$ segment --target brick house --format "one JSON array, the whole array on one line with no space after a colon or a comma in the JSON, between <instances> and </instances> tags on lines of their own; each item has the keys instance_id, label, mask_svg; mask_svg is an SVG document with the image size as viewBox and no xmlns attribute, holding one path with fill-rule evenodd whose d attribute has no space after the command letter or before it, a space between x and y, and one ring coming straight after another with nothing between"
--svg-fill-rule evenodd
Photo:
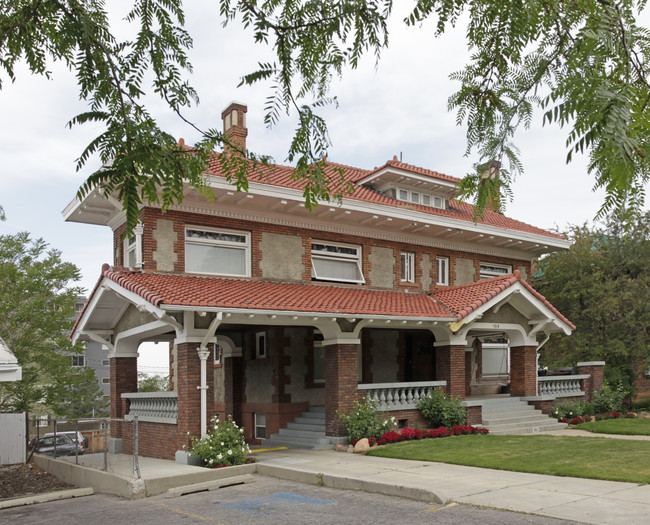
<instances>
[{"instance_id":1,"label":"brick house","mask_svg":"<svg viewBox=\"0 0 650 525\"><path fill-rule=\"evenodd\" d=\"M96 190L70 203L63 213L66 220L110 226L114 233L114 266L106 265L73 330L73 338L96 341L108 347L111 366L111 417L124 419L139 413L140 454L170 458L187 442L187 433L200 434L213 414L229 415L245 426L247 440L254 444L275 433L309 409L319 407L325 418L325 439L333 443L344 435L335 413L350 408L354 400L367 393L406 424L417 422L416 400L436 385L461 398L500 393L508 384L510 395L548 404L549 396L539 397L536 354L550 332L570 334L575 327L530 286L531 260L545 253L568 248L569 242L560 236L489 210L475 223L472 206L454 201L458 179L393 159L371 170L329 163L332 176L339 167L355 190L339 204L323 203L311 212L305 209L301 183L291 179L292 168L281 166L263 168L263 178L251 177L248 193L237 193L222 174L216 153L207 173L213 200L188 187L183 202L164 213L157 207L143 206L135 233L124 240L125 220L119 201ZM142 341L168 341L173 392L158 395L137 393L137 349ZM233 103L222 114L225 132L246 147L245 105ZM480 410L472 409L473 419L480 421Z\"/></svg>"}]
</instances>

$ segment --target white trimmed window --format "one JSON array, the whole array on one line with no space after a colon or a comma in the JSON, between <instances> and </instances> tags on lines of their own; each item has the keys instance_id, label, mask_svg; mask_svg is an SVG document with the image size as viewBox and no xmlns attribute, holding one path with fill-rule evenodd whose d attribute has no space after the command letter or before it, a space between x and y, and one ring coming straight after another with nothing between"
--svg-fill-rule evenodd
<instances>
[{"instance_id":1,"label":"white trimmed window","mask_svg":"<svg viewBox=\"0 0 650 525\"><path fill-rule=\"evenodd\" d=\"M142 238L144 227L141 223L134 227L132 234L128 237L124 239L123 250L124 257L123 264L126 268L142 268Z\"/></svg>"},{"instance_id":2,"label":"white trimmed window","mask_svg":"<svg viewBox=\"0 0 650 525\"><path fill-rule=\"evenodd\" d=\"M71 357L72 365L74 367L84 367L85 365L85 356L83 355L73 355L69 357Z\"/></svg>"},{"instance_id":3,"label":"white trimmed window","mask_svg":"<svg viewBox=\"0 0 650 525\"><path fill-rule=\"evenodd\" d=\"M480 279L485 279L493 277L498 276L506 275L512 273L512 267L508 265L503 265L495 263L488 263L480 262Z\"/></svg>"},{"instance_id":4,"label":"white trimmed window","mask_svg":"<svg viewBox=\"0 0 650 525\"><path fill-rule=\"evenodd\" d=\"M267 357L267 349L266 332L258 332L255 337L256 353L256 359L263 359Z\"/></svg>"},{"instance_id":5,"label":"white trimmed window","mask_svg":"<svg viewBox=\"0 0 650 525\"><path fill-rule=\"evenodd\" d=\"M187 227L185 243L185 272L248 277L250 276L250 233L246 232L226 230L218 230L194 227Z\"/></svg>"},{"instance_id":6,"label":"white trimmed window","mask_svg":"<svg viewBox=\"0 0 650 525\"><path fill-rule=\"evenodd\" d=\"M254 417L255 439L266 439L266 421L265 414L259 413L254 413Z\"/></svg>"},{"instance_id":7,"label":"white trimmed window","mask_svg":"<svg viewBox=\"0 0 650 525\"><path fill-rule=\"evenodd\" d=\"M427 206L441 209L445 209L445 199L442 197L430 194L423 193L419 191L412 191L402 188L398 188L396 191L397 200L398 200L415 204L421 204Z\"/></svg>"},{"instance_id":8,"label":"white trimmed window","mask_svg":"<svg viewBox=\"0 0 650 525\"><path fill-rule=\"evenodd\" d=\"M436 257L436 284L442 286L449 286L449 259L446 257Z\"/></svg>"},{"instance_id":9,"label":"white trimmed window","mask_svg":"<svg viewBox=\"0 0 650 525\"><path fill-rule=\"evenodd\" d=\"M411 252L401 252L401 281L406 282L413 283L415 274L415 254Z\"/></svg>"},{"instance_id":10,"label":"white trimmed window","mask_svg":"<svg viewBox=\"0 0 650 525\"><path fill-rule=\"evenodd\" d=\"M362 251L360 246L339 244L320 241L313 241L311 247L312 255L311 259L312 267L312 279L318 280L357 283L361 284L365 282L361 267L361 255Z\"/></svg>"}]
</instances>

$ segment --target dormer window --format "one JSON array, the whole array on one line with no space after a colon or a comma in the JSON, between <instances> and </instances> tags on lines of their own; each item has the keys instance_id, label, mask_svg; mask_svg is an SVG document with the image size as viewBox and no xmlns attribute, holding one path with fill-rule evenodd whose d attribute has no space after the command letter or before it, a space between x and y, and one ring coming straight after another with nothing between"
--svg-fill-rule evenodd
<instances>
[{"instance_id":1,"label":"dormer window","mask_svg":"<svg viewBox=\"0 0 650 525\"><path fill-rule=\"evenodd\" d=\"M440 209L445 209L445 199L442 197L417 191L413 191L399 187L396 192L397 199L404 202L408 202L414 204L419 204Z\"/></svg>"},{"instance_id":2,"label":"dormer window","mask_svg":"<svg viewBox=\"0 0 650 525\"><path fill-rule=\"evenodd\" d=\"M506 275L512 273L512 267L508 265L504 265L495 263L481 262L480 265L480 279L485 279L493 277Z\"/></svg>"}]
</instances>

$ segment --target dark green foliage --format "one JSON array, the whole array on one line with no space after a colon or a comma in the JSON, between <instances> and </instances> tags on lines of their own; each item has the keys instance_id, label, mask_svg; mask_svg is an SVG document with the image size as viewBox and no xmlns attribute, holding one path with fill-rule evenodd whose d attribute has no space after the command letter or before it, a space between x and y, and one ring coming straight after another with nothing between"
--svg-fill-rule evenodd
<instances>
[{"instance_id":1,"label":"dark green foliage","mask_svg":"<svg viewBox=\"0 0 650 525\"><path fill-rule=\"evenodd\" d=\"M457 123L467 125L467 151L477 153L476 171L467 175L460 186L460 197L475 201L479 215L487 205L511 195L510 184L523 169L514 140L517 129L529 126L537 110L543 112L543 122L567 127L567 161L576 153L588 153L596 187L606 189L606 199L598 216L624 204L637 211L642 209L650 173L650 113L647 62L650 55L649 32L636 24L636 13L644 7L647 0L583 0L567 2L556 0L418 0L404 23L415 27L428 18L435 22L434 36L452 29L460 19L467 20L466 37L473 56L465 69L451 76L460 82L459 90L449 98L449 109L457 109ZM76 75L80 97L89 103L87 111L70 119L70 125L90 123L102 129L79 156L79 169L95 154L105 164L80 187L80 196L98 186L122 199L129 229L135 225L141 202L159 203L164 209L181 200L184 181L208 192L201 177L213 148L227 146L222 163L236 188L245 190L258 162L267 163L269 159L236 149L217 129L202 129L183 115L183 110L199 99L185 78L191 70L187 52L193 41L185 29L181 0L143 0L111 5L111 16L126 20L125 39L119 40L110 25L105 4L99 0L0 0L0 70L13 81L17 63L25 62L30 72L50 76L47 63L60 60ZM294 176L305 181L305 202L310 209L320 199L339 198L350 190L337 170L326 172L321 161L330 144L326 123L318 113L324 106L338 103L330 93L331 79L355 68L366 52L378 60L389 39L388 24L394 0L287 1L277 0L262 2L219 0L221 22L240 22L252 31L254 41L272 46L276 60L258 64L257 69L243 76L241 84L271 83L264 122L273 127L286 112L298 114L298 123L286 159L297 167ZM150 114L144 98L154 92L178 117L199 132L201 138L191 151L181 148ZM499 178L480 168L495 160L501 165Z\"/></svg>"},{"instance_id":2,"label":"dark green foliage","mask_svg":"<svg viewBox=\"0 0 650 525\"><path fill-rule=\"evenodd\" d=\"M75 315L74 305L82 290L71 285L79 279L79 269L72 264L62 261L57 250L50 249L42 239L32 240L27 232L14 235L0 235L0 335L15 355L22 370L22 380L11 383L0 383L0 411L33 411L37 407L44 407L55 415L69 417L77 408L76 403L86 403L80 399L89 392L97 391L97 380L91 369L73 368L70 354L80 354L84 349L79 345L72 345L67 336L72 326Z\"/></svg>"},{"instance_id":3,"label":"dark green foliage","mask_svg":"<svg viewBox=\"0 0 650 525\"><path fill-rule=\"evenodd\" d=\"M650 396L648 396L637 400L632 403L632 409L635 410L650 410Z\"/></svg>"},{"instance_id":4,"label":"dark green foliage","mask_svg":"<svg viewBox=\"0 0 650 525\"><path fill-rule=\"evenodd\" d=\"M420 400L417 406L429 424L431 428L436 428L443 426L449 429L456 425L464 425L467 421L467 409L460 404L460 400L449 396L442 390L437 388L432 390L430 395Z\"/></svg>"},{"instance_id":5,"label":"dark green foliage","mask_svg":"<svg viewBox=\"0 0 650 525\"><path fill-rule=\"evenodd\" d=\"M570 250L554 253L540 261L540 269L533 284L552 304L578 327L571 337L553 336L542 351L542 363L551 367L572 366L579 361L602 360L606 362L605 379L612 385L622 382L624 388L631 393L633 383L638 374L647 369L650 357L650 293L650 217L643 216L629 225L629 230L623 230L621 219L611 218L602 228L574 227L566 234L574 243Z\"/></svg>"},{"instance_id":6,"label":"dark green foliage","mask_svg":"<svg viewBox=\"0 0 650 525\"><path fill-rule=\"evenodd\" d=\"M552 413L554 418L559 419L570 419L585 415L593 415L593 406L591 403L587 403L580 401L560 401L555 402Z\"/></svg>"}]
</instances>

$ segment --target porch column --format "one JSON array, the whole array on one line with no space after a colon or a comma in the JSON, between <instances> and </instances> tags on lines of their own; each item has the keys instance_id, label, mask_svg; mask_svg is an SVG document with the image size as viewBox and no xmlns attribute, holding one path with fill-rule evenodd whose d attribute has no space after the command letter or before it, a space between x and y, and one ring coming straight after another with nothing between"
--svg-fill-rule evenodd
<instances>
[{"instance_id":1,"label":"porch column","mask_svg":"<svg viewBox=\"0 0 650 525\"><path fill-rule=\"evenodd\" d=\"M518 346L510 348L510 360L511 364L510 383L511 396L516 397L523 397L536 396L537 372L536 346Z\"/></svg>"},{"instance_id":2,"label":"porch column","mask_svg":"<svg viewBox=\"0 0 650 525\"><path fill-rule=\"evenodd\" d=\"M591 362L578 362L577 365L580 374L589 374L589 378L583 380L583 389L585 393L584 401L589 402L593 401L594 395L597 392L602 388L604 380L604 369L605 361L593 361Z\"/></svg>"},{"instance_id":3,"label":"porch column","mask_svg":"<svg viewBox=\"0 0 650 525\"><path fill-rule=\"evenodd\" d=\"M463 399L465 398L466 386L466 369L465 345L444 345L435 347L436 359L436 380L443 380L447 382L446 390L449 395Z\"/></svg>"},{"instance_id":4,"label":"porch column","mask_svg":"<svg viewBox=\"0 0 650 525\"><path fill-rule=\"evenodd\" d=\"M325 394L326 416L326 436L342 437L346 435L344 427L338 422L337 413L349 411L353 406L354 401L360 399L361 395L358 389L358 362L359 340L353 340L354 344L324 341L325 353Z\"/></svg>"},{"instance_id":5,"label":"porch column","mask_svg":"<svg viewBox=\"0 0 650 525\"><path fill-rule=\"evenodd\" d=\"M110 417L113 419L122 419L128 412L128 400L120 398L122 393L132 393L137 392L137 357L110 357Z\"/></svg>"},{"instance_id":6,"label":"porch column","mask_svg":"<svg viewBox=\"0 0 650 525\"><path fill-rule=\"evenodd\" d=\"M189 442L187 435L188 431L194 436L200 437L201 406L199 389L201 376L201 362L197 353L200 343L177 343L177 380L176 378L178 397L178 449Z\"/></svg>"},{"instance_id":7,"label":"porch column","mask_svg":"<svg viewBox=\"0 0 650 525\"><path fill-rule=\"evenodd\" d=\"M242 410L243 392L242 388L243 382L243 357L241 349L236 349L226 352L225 349L222 358L223 363L224 389L224 410L226 417L230 415L238 424L242 424Z\"/></svg>"}]
</instances>

